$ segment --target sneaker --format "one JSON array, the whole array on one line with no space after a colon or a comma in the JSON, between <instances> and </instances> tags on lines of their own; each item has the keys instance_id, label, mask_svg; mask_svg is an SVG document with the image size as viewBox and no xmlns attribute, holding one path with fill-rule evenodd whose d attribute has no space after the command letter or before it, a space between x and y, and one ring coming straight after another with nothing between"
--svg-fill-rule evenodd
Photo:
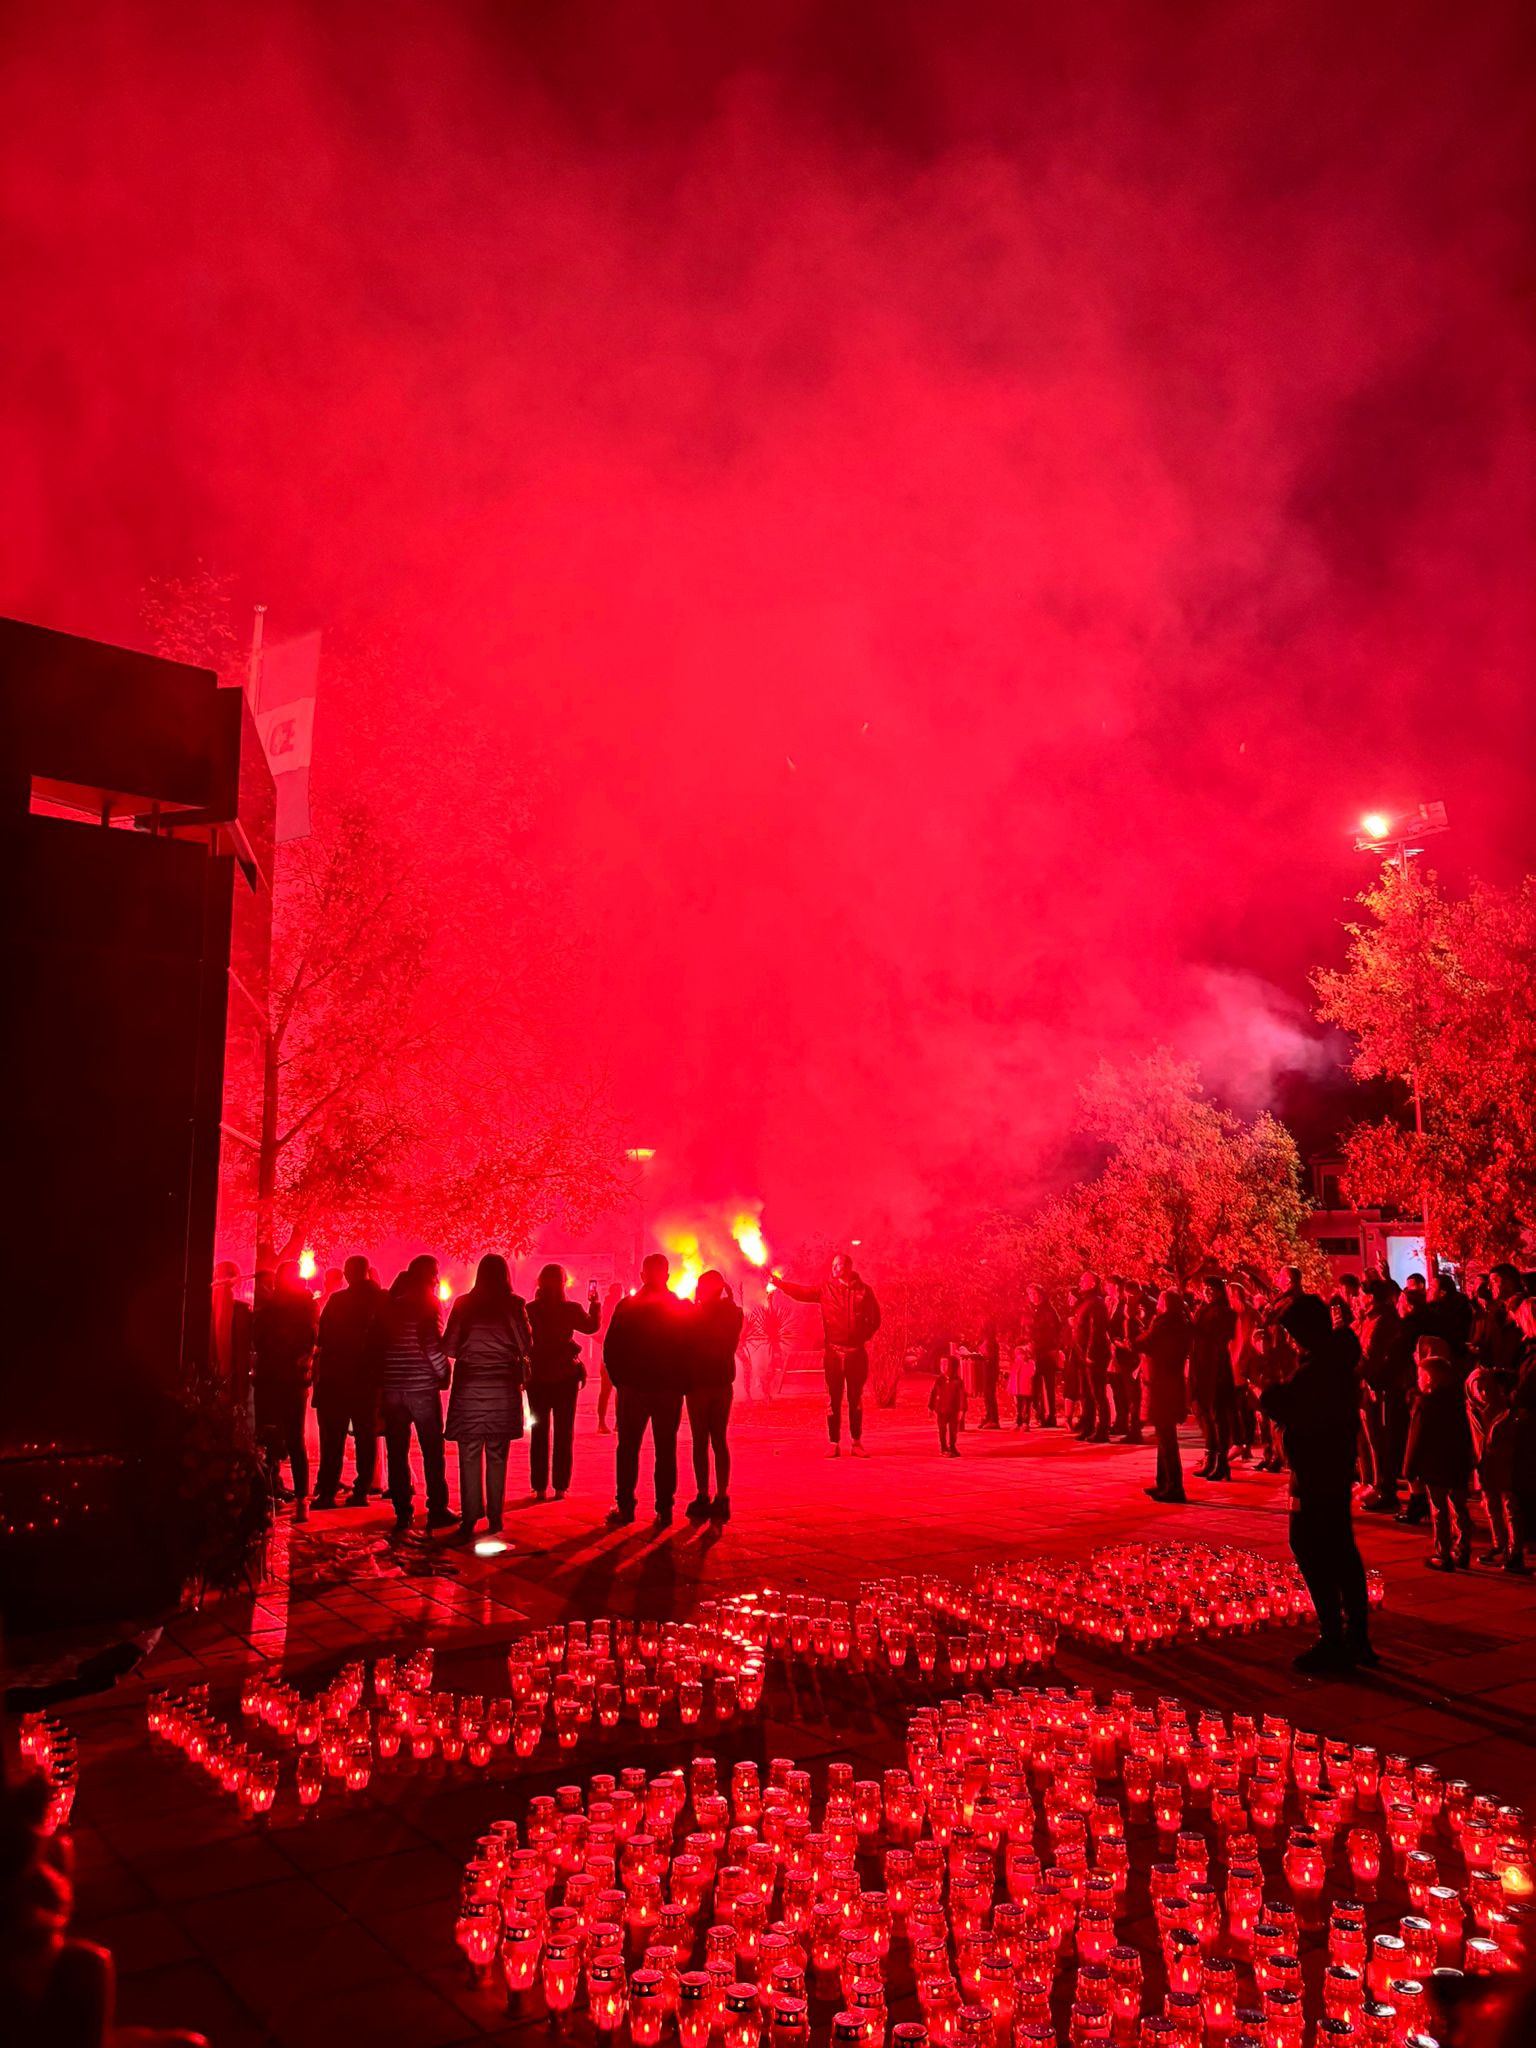
<instances>
[{"instance_id":1,"label":"sneaker","mask_svg":"<svg viewBox=\"0 0 1536 2048\"><path fill-rule=\"evenodd\" d=\"M1381 1658L1367 1639L1366 1641L1351 1641L1348 1646L1349 1657L1357 1667L1372 1670L1380 1668Z\"/></svg>"},{"instance_id":2,"label":"sneaker","mask_svg":"<svg viewBox=\"0 0 1536 2048\"><path fill-rule=\"evenodd\" d=\"M427 1530L432 1531L459 1526L461 1518L446 1508L430 1514L427 1520Z\"/></svg>"},{"instance_id":3,"label":"sneaker","mask_svg":"<svg viewBox=\"0 0 1536 2048\"><path fill-rule=\"evenodd\" d=\"M1457 1568L1456 1560L1452 1555L1436 1552L1430 1554L1425 1561L1427 1568L1443 1572L1454 1572Z\"/></svg>"},{"instance_id":4,"label":"sneaker","mask_svg":"<svg viewBox=\"0 0 1536 2048\"><path fill-rule=\"evenodd\" d=\"M343 1505L348 1508L366 1508L369 1504L369 1495L365 1492L359 1492L353 1491L346 1496Z\"/></svg>"},{"instance_id":5,"label":"sneaker","mask_svg":"<svg viewBox=\"0 0 1536 2048\"><path fill-rule=\"evenodd\" d=\"M547 1496L547 1490L543 1488L539 1488L534 1491L533 1498L536 1502L542 1502L546 1500Z\"/></svg>"},{"instance_id":6,"label":"sneaker","mask_svg":"<svg viewBox=\"0 0 1536 2048\"><path fill-rule=\"evenodd\" d=\"M859 1439L853 1439L850 1448L851 1455L858 1457L866 1457L870 1455Z\"/></svg>"},{"instance_id":7,"label":"sneaker","mask_svg":"<svg viewBox=\"0 0 1536 2048\"><path fill-rule=\"evenodd\" d=\"M1344 1644L1320 1641L1292 1659L1292 1668L1303 1675L1345 1675L1352 1669L1356 1661Z\"/></svg>"},{"instance_id":8,"label":"sneaker","mask_svg":"<svg viewBox=\"0 0 1536 2048\"><path fill-rule=\"evenodd\" d=\"M612 1434L609 1426L603 1422L599 1422L597 1426L597 1434L606 1436Z\"/></svg>"},{"instance_id":9,"label":"sneaker","mask_svg":"<svg viewBox=\"0 0 1536 2048\"><path fill-rule=\"evenodd\" d=\"M565 1489L556 1489L552 1497L557 1501L563 1500L566 1496Z\"/></svg>"},{"instance_id":10,"label":"sneaker","mask_svg":"<svg viewBox=\"0 0 1536 2048\"><path fill-rule=\"evenodd\" d=\"M829 1458L836 1459L840 1457L840 1448L838 1444L832 1443L829 1447L827 1454Z\"/></svg>"},{"instance_id":11,"label":"sneaker","mask_svg":"<svg viewBox=\"0 0 1536 2048\"><path fill-rule=\"evenodd\" d=\"M605 1526L611 1529L633 1524L636 1518L634 1509L626 1511L616 1506L605 1516Z\"/></svg>"},{"instance_id":12,"label":"sneaker","mask_svg":"<svg viewBox=\"0 0 1536 2048\"><path fill-rule=\"evenodd\" d=\"M1477 1562L1482 1565L1489 1566L1502 1566L1505 1560L1506 1554L1502 1548L1492 1548L1477 1555Z\"/></svg>"},{"instance_id":13,"label":"sneaker","mask_svg":"<svg viewBox=\"0 0 1536 2048\"><path fill-rule=\"evenodd\" d=\"M664 1507L658 1503L654 1517L654 1523L658 1526L669 1526L673 1520L673 1510L670 1504Z\"/></svg>"},{"instance_id":14,"label":"sneaker","mask_svg":"<svg viewBox=\"0 0 1536 2048\"><path fill-rule=\"evenodd\" d=\"M310 1516L310 1509L309 1504L305 1499L300 1499L295 1502L293 1513L293 1523L307 1523Z\"/></svg>"},{"instance_id":15,"label":"sneaker","mask_svg":"<svg viewBox=\"0 0 1536 2048\"><path fill-rule=\"evenodd\" d=\"M693 1522L701 1522L709 1518L711 1510L711 1501L707 1495L700 1495L690 1502L685 1511L687 1519Z\"/></svg>"},{"instance_id":16,"label":"sneaker","mask_svg":"<svg viewBox=\"0 0 1536 2048\"><path fill-rule=\"evenodd\" d=\"M715 1498L708 1509L708 1519L714 1523L722 1525L731 1520L731 1509L728 1497L723 1495Z\"/></svg>"},{"instance_id":17,"label":"sneaker","mask_svg":"<svg viewBox=\"0 0 1536 2048\"><path fill-rule=\"evenodd\" d=\"M1396 1514L1398 1505L1395 1497L1384 1495L1378 1492L1373 1491L1366 1494L1359 1504L1361 1511L1373 1514Z\"/></svg>"},{"instance_id":18,"label":"sneaker","mask_svg":"<svg viewBox=\"0 0 1536 2048\"><path fill-rule=\"evenodd\" d=\"M1158 1502L1164 1502L1168 1497L1156 1486L1143 1489L1147 1497Z\"/></svg>"},{"instance_id":19,"label":"sneaker","mask_svg":"<svg viewBox=\"0 0 1536 2048\"><path fill-rule=\"evenodd\" d=\"M1427 1524L1430 1518L1428 1504L1422 1500L1410 1499L1404 1506L1396 1510L1394 1519L1402 1525L1420 1525Z\"/></svg>"},{"instance_id":20,"label":"sneaker","mask_svg":"<svg viewBox=\"0 0 1536 2048\"><path fill-rule=\"evenodd\" d=\"M333 1511L337 1509L338 1503L336 1496L332 1495L328 1497L314 1496L309 1503L310 1511Z\"/></svg>"}]
</instances>

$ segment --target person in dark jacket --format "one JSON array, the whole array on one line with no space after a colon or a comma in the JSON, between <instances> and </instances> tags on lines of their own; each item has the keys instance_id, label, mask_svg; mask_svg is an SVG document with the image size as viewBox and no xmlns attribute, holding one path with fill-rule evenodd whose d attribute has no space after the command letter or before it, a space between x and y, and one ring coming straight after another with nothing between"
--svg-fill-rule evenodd
<instances>
[{"instance_id":1,"label":"person in dark jacket","mask_svg":"<svg viewBox=\"0 0 1536 2048\"><path fill-rule=\"evenodd\" d=\"M1168 1504L1186 1503L1177 1429L1188 1413L1186 1369L1190 1345L1190 1326L1181 1295L1169 1288L1159 1296L1156 1313L1136 1342L1142 1360L1143 1410L1158 1443L1155 1484L1147 1490L1149 1497Z\"/></svg>"},{"instance_id":2,"label":"person in dark jacket","mask_svg":"<svg viewBox=\"0 0 1536 2048\"><path fill-rule=\"evenodd\" d=\"M287 1458L293 1478L295 1522L309 1519L309 1471L305 1435L305 1422L317 1328L317 1313L313 1297L302 1281L297 1261L284 1261L278 1268L271 1292L256 1308L253 1321L253 1341L256 1427L275 1497L280 1491L280 1465Z\"/></svg>"},{"instance_id":3,"label":"person in dark jacket","mask_svg":"<svg viewBox=\"0 0 1536 2048\"><path fill-rule=\"evenodd\" d=\"M730 1519L729 1487L731 1467L728 1431L744 1317L721 1273L712 1269L702 1274L696 1289L692 1330L693 1364L686 1399L697 1493L687 1510L689 1520L724 1523ZM710 1457L714 1454L714 1494L710 1488Z\"/></svg>"},{"instance_id":4,"label":"person in dark jacket","mask_svg":"<svg viewBox=\"0 0 1536 2048\"><path fill-rule=\"evenodd\" d=\"M1108 1301L1111 1354L1107 1381L1114 1405L1113 1430L1127 1444L1139 1444L1143 1441L1141 1398L1137 1346L1145 1324L1140 1289L1127 1277L1117 1276L1111 1281Z\"/></svg>"},{"instance_id":5,"label":"person in dark jacket","mask_svg":"<svg viewBox=\"0 0 1536 2048\"><path fill-rule=\"evenodd\" d=\"M823 1324L824 1373L829 1395L828 1427L829 1457L839 1457L842 1404L846 1393L851 1455L868 1455L862 1442L863 1394L869 1371L868 1344L880 1328L880 1309L873 1292L857 1273L850 1253L839 1253L832 1259L827 1279L817 1287L775 1277L775 1286L792 1300L819 1305Z\"/></svg>"},{"instance_id":6,"label":"person in dark jacket","mask_svg":"<svg viewBox=\"0 0 1536 2048\"><path fill-rule=\"evenodd\" d=\"M1237 1321L1221 1276L1210 1275L1200 1283L1200 1297L1191 1323L1189 1383L1194 1405L1205 1435L1205 1459L1196 1476L1213 1481L1230 1481L1230 1451L1237 1418L1231 1347Z\"/></svg>"},{"instance_id":7,"label":"person in dark jacket","mask_svg":"<svg viewBox=\"0 0 1536 2048\"><path fill-rule=\"evenodd\" d=\"M552 1479L555 1498L564 1498L572 1477L575 1419L578 1396L588 1377L577 1342L578 1335L596 1335L604 1314L594 1286L584 1307L565 1298L565 1272L557 1262L542 1267L528 1314L532 1337L532 1356L528 1377L528 1394L532 1425L530 1449L530 1481L536 1500L544 1500Z\"/></svg>"},{"instance_id":8,"label":"person in dark jacket","mask_svg":"<svg viewBox=\"0 0 1536 2048\"><path fill-rule=\"evenodd\" d=\"M384 1291L370 1278L367 1258L355 1254L344 1261L342 1286L331 1294L320 1311L314 1370L314 1403L319 1427L320 1453L313 1508L327 1510L335 1509L347 1436L352 1434L355 1469L353 1487L346 1500L349 1506L366 1506L375 1479L378 1436L376 1362L373 1331L384 1301Z\"/></svg>"},{"instance_id":9,"label":"person in dark jacket","mask_svg":"<svg viewBox=\"0 0 1536 2048\"><path fill-rule=\"evenodd\" d=\"M443 1349L455 1362L444 1436L457 1444L460 1500L458 1543L471 1540L483 1512L491 1535L502 1531L508 1458L511 1441L523 1434L522 1390L531 1348L528 1319L522 1298L513 1291L507 1261L498 1254L485 1254L478 1263L474 1287L454 1303L443 1338Z\"/></svg>"},{"instance_id":10,"label":"person in dark jacket","mask_svg":"<svg viewBox=\"0 0 1536 2048\"><path fill-rule=\"evenodd\" d=\"M1358 1333L1361 1348L1360 1375L1361 1418L1365 1436L1370 1486L1361 1503L1365 1512L1396 1514L1409 1410L1408 1388L1403 1380L1395 1286L1380 1276L1368 1274L1362 1290L1362 1310Z\"/></svg>"},{"instance_id":11,"label":"person in dark jacket","mask_svg":"<svg viewBox=\"0 0 1536 2048\"><path fill-rule=\"evenodd\" d=\"M413 1518L413 1487L410 1463L410 1439L414 1427L422 1458L429 1530L453 1526L458 1519L448 1505L441 1393L450 1380L450 1363L442 1345L436 1258L423 1254L413 1259L392 1285L373 1332L381 1387L381 1410L387 1451L388 1485L399 1531L410 1528Z\"/></svg>"},{"instance_id":12,"label":"person in dark jacket","mask_svg":"<svg viewBox=\"0 0 1536 2048\"><path fill-rule=\"evenodd\" d=\"M633 1523L636 1513L640 1452L648 1428L652 1436L657 1523L671 1522L677 1478L677 1440L692 1361L692 1304L679 1299L668 1287L669 1263L664 1254L652 1253L643 1261L641 1289L617 1303L604 1342L604 1361L614 1387L617 1430L616 1461L616 1505L606 1518L609 1528Z\"/></svg>"},{"instance_id":13,"label":"person in dark jacket","mask_svg":"<svg viewBox=\"0 0 1536 2048\"><path fill-rule=\"evenodd\" d=\"M1108 1372L1111 1354L1108 1309L1096 1275L1086 1271L1080 1278L1077 1301L1071 1316L1071 1345L1081 1405L1074 1433L1082 1441L1105 1442L1109 1441Z\"/></svg>"},{"instance_id":14,"label":"person in dark jacket","mask_svg":"<svg viewBox=\"0 0 1536 2048\"><path fill-rule=\"evenodd\" d=\"M997 1430L1001 1427L998 1397L1001 1366L1001 1341L996 1320L988 1319L984 1325L978 1350L980 1370L980 1390L983 1406L983 1418L977 1427L981 1430Z\"/></svg>"},{"instance_id":15,"label":"person in dark jacket","mask_svg":"<svg viewBox=\"0 0 1536 2048\"><path fill-rule=\"evenodd\" d=\"M958 1431L966 1410L967 1398L959 1358L947 1350L939 1362L939 1371L930 1391L929 1408L936 1418L941 1456L958 1457Z\"/></svg>"},{"instance_id":16,"label":"person in dark jacket","mask_svg":"<svg viewBox=\"0 0 1536 2048\"><path fill-rule=\"evenodd\" d=\"M1405 1476L1423 1487L1431 1509L1434 1547L1426 1563L1441 1572L1467 1568L1471 1561L1471 1531L1468 1494L1474 1467L1474 1448L1463 1383L1446 1340L1429 1334L1419 1339L1416 1352L1417 1387L1405 1456Z\"/></svg>"},{"instance_id":17,"label":"person in dark jacket","mask_svg":"<svg viewBox=\"0 0 1536 2048\"><path fill-rule=\"evenodd\" d=\"M1291 1477L1290 1545L1313 1603L1319 1630L1319 1641L1293 1661L1298 1671L1322 1676L1380 1662L1369 1642L1369 1606L1365 1569L1352 1531L1351 1512L1358 1406L1354 1375L1339 1355L1328 1310L1320 1298L1299 1293L1281 1320L1296 1365L1260 1393L1260 1409L1277 1424Z\"/></svg>"},{"instance_id":18,"label":"person in dark jacket","mask_svg":"<svg viewBox=\"0 0 1536 2048\"><path fill-rule=\"evenodd\" d=\"M235 1293L240 1277L238 1264L228 1260L219 1262L214 1269L211 1302L211 1356L247 1445L255 1442L253 1370L253 1309Z\"/></svg>"},{"instance_id":19,"label":"person in dark jacket","mask_svg":"<svg viewBox=\"0 0 1536 2048\"><path fill-rule=\"evenodd\" d=\"M1057 1425L1057 1377L1060 1366L1063 1341L1063 1321L1042 1285L1031 1283L1027 1290L1028 1309L1026 1327L1036 1363L1035 1399L1037 1419L1041 1427L1054 1429Z\"/></svg>"}]
</instances>

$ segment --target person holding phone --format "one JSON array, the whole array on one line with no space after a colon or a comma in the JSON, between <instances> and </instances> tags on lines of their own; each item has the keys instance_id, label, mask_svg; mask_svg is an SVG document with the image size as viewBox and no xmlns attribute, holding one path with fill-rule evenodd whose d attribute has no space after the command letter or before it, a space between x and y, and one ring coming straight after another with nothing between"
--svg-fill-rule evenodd
<instances>
[{"instance_id":1,"label":"person holding phone","mask_svg":"<svg viewBox=\"0 0 1536 2048\"><path fill-rule=\"evenodd\" d=\"M579 1393L588 1376L576 1340L578 1335L595 1335L601 1323L601 1303L594 1283L585 1308L566 1299L564 1270L557 1262L542 1267L527 1313L532 1337L532 1352L526 1384L532 1423L530 1446L530 1483L536 1500L545 1500L552 1480L555 1499L564 1498L572 1477L575 1410Z\"/></svg>"}]
</instances>

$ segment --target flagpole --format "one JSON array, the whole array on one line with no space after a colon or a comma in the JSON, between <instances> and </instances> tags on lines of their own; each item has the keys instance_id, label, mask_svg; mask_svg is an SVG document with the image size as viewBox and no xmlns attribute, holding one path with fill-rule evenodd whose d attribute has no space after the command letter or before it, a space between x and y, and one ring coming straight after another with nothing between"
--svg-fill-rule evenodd
<instances>
[{"instance_id":1,"label":"flagpole","mask_svg":"<svg viewBox=\"0 0 1536 2048\"><path fill-rule=\"evenodd\" d=\"M251 712L254 717L260 708L264 623L266 608L265 604L256 604L254 611L248 682L248 700Z\"/></svg>"}]
</instances>

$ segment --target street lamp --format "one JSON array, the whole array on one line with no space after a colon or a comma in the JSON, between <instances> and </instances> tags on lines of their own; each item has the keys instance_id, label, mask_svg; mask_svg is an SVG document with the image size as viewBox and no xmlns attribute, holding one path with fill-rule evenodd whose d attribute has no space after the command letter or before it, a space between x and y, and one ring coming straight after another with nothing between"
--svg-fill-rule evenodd
<instances>
[{"instance_id":1,"label":"street lamp","mask_svg":"<svg viewBox=\"0 0 1536 2048\"><path fill-rule=\"evenodd\" d=\"M1448 830L1449 824L1446 806L1442 801L1423 803L1407 813L1370 812L1363 817L1354 843L1357 851L1371 853L1396 864L1400 875L1406 879L1409 859L1423 852L1422 840ZM1431 1246L1428 1179L1421 1185L1421 1208L1426 1278L1433 1276L1434 1264ZM1416 1061L1410 1067L1409 1077L1412 1093L1416 1134L1422 1145L1425 1129L1418 1065Z\"/></svg>"},{"instance_id":2,"label":"street lamp","mask_svg":"<svg viewBox=\"0 0 1536 2048\"><path fill-rule=\"evenodd\" d=\"M646 1218L644 1187L644 1170L656 1157L656 1148L646 1146L626 1148L625 1157L641 1169L636 1181L637 1231L634 1256L634 1270L638 1273L645 1254Z\"/></svg>"}]
</instances>

